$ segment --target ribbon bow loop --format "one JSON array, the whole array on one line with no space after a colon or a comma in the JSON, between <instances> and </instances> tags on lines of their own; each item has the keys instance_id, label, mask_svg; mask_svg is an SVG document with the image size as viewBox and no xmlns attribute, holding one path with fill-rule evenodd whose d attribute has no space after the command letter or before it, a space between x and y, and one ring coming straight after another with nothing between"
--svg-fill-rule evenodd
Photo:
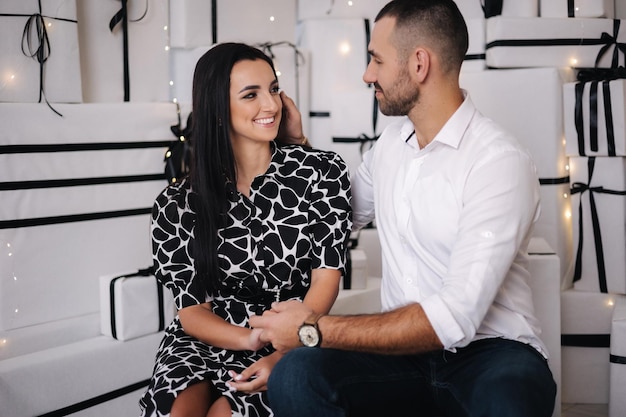
<instances>
[{"instance_id":1,"label":"ribbon bow loop","mask_svg":"<svg viewBox=\"0 0 626 417\"><path fill-rule=\"evenodd\" d=\"M608 34L610 33L604 32L601 34L600 41L604 44L601 48L596 58L595 65L597 67L600 60L611 46L615 46L613 51L611 67L613 68L617 68L619 64L619 52L626 56L626 43L618 42L618 36L620 28L621 21L618 19L613 19L613 35Z\"/></svg>"}]
</instances>

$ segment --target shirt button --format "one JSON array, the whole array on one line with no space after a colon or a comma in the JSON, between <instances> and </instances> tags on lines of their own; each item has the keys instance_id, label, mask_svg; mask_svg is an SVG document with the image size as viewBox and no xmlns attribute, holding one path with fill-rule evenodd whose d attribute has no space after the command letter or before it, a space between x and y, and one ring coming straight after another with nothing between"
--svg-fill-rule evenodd
<instances>
[{"instance_id":1,"label":"shirt button","mask_svg":"<svg viewBox=\"0 0 626 417\"><path fill-rule=\"evenodd\" d=\"M410 278L407 278L406 281L408 284L412 284L413 282L414 281Z\"/></svg>"}]
</instances>

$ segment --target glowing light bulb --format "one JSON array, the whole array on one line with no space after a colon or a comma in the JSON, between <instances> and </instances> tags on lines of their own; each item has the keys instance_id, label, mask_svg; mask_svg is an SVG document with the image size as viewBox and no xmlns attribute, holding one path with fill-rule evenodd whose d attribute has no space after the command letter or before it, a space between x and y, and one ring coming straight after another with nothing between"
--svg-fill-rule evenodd
<instances>
[{"instance_id":1,"label":"glowing light bulb","mask_svg":"<svg viewBox=\"0 0 626 417\"><path fill-rule=\"evenodd\" d=\"M347 55L349 54L351 50L351 46L349 42L345 41L339 44L339 52L343 55Z\"/></svg>"},{"instance_id":2,"label":"glowing light bulb","mask_svg":"<svg viewBox=\"0 0 626 417\"><path fill-rule=\"evenodd\" d=\"M164 31L167 31L168 30L168 26L166 24L163 28Z\"/></svg>"},{"instance_id":3,"label":"glowing light bulb","mask_svg":"<svg viewBox=\"0 0 626 417\"><path fill-rule=\"evenodd\" d=\"M563 196L564 199L567 199L568 197L567 193L564 193Z\"/></svg>"},{"instance_id":4,"label":"glowing light bulb","mask_svg":"<svg viewBox=\"0 0 626 417\"><path fill-rule=\"evenodd\" d=\"M170 86L173 86L174 85L174 81L172 80L170 80L169 83Z\"/></svg>"},{"instance_id":5,"label":"glowing light bulb","mask_svg":"<svg viewBox=\"0 0 626 417\"><path fill-rule=\"evenodd\" d=\"M280 70L276 70L276 73L277 77L280 77L282 74Z\"/></svg>"},{"instance_id":6,"label":"glowing light bulb","mask_svg":"<svg viewBox=\"0 0 626 417\"><path fill-rule=\"evenodd\" d=\"M171 157L171 151L168 150L165 155L166 159L167 158Z\"/></svg>"},{"instance_id":7,"label":"glowing light bulb","mask_svg":"<svg viewBox=\"0 0 626 417\"><path fill-rule=\"evenodd\" d=\"M567 171L571 170L570 169L569 165L565 165L565 170Z\"/></svg>"},{"instance_id":8,"label":"glowing light bulb","mask_svg":"<svg viewBox=\"0 0 626 417\"><path fill-rule=\"evenodd\" d=\"M353 2L352 1L348 1L348 6L353 6Z\"/></svg>"},{"instance_id":9,"label":"glowing light bulb","mask_svg":"<svg viewBox=\"0 0 626 417\"><path fill-rule=\"evenodd\" d=\"M272 22L276 21L275 20L275 17L274 16L270 16L269 20Z\"/></svg>"},{"instance_id":10,"label":"glowing light bulb","mask_svg":"<svg viewBox=\"0 0 626 417\"><path fill-rule=\"evenodd\" d=\"M169 51L170 48L169 45L166 45L165 47L165 51Z\"/></svg>"},{"instance_id":11,"label":"glowing light bulb","mask_svg":"<svg viewBox=\"0 0 626 417\"><path fill-rule=\"evenodd\" d=\"M177 98L173 98L172 102L173 100L173 103L178 103L178 102Z\"/></svg>"},{"instance_id":12,"label":"glowing light bulb","mask_svg":"<svg viewBox=\"0 0 626 417\"><path fill-rule=\"evenodd\" d=\"M566 210L564 214L565 216L565 218L570 219L571 217L571 211L567 210Z\"/></svg>"},{"instance_id":13,"label":"glowing light bulb","mask_svg":"<svg viewBox=\"0 0 626 417\"><path fill-rule=\"evenodd\" d=\"M4 339L0 340L0 345L5 346L7 343L7 339Z\"/></svg>"},{"instance_id":14,"label":"glowing light bulb","mask_svg":"<svg viewBox=\"0 0 626 417\"><path fill-rule=\"evenodd\" d=\"M577 58L574 58L570 59L570 65L572 66L576 66L578 64L578 60Z\"/></svg>"}]
</instances>

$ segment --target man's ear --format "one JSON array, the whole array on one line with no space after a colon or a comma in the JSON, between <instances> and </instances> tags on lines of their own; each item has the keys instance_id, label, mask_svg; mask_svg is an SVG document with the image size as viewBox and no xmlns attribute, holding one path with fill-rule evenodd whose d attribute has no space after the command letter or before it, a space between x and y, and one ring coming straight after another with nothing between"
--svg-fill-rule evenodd
<instances>
[{"instance_id":1,"label":"man's ear","mask_svg":"<svg viewBox=\"0 0 626 417\"><path fill-rule=\"evenodd\" d=\"M431 56L430 52L426 49L422 48L418 48L414 51L413 58L413 63L412 74L417 82L422 83L426 78L430 70L431 60Z\"/></svg>"}]
</instances>

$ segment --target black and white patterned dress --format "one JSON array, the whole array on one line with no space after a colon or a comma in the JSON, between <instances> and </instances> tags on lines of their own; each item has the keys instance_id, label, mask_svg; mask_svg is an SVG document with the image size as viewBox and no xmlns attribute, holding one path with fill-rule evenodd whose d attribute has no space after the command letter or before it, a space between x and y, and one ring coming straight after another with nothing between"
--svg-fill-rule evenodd
<instances>
[{"instance_id":1,"label":"black and white patterned dress","mask_svg":"<svg viewBox=\"0 0 626 417\"><path fill-rule=\"evenodd\" d=\"M340 269L344 267L346 245L351 225L349 177L345 163L334 153L289 146L279 148L272 146L272 159L267 172L253 180L249 198L239 193L233 195L227 218L227 226L219 232L218 254L226 282L250 288L280 289L280 299L303 299L310 284L311 269L322 268ZM234 416L272 416L265 392L249 394L229 391L225 383L230 380L229 369L239 373L262 357L272 353L271 346L256 352L227 350L211 346L185 334L177 316L168 327L158 349L152 380L140 403L143 416L167 416L178 393L193 383L208 379L229 400ZM189 199L193 194L187 181L167 187L157 198L153 208L152 239L157 278L172 291L178 309L211 301L214 312L232 324L247 326L250 315L259 313L268 308L273 299L251 303L233 295L216 294L209 297L192 285L195 273L191 247L194 232L195 214L190 210Z\"/></svg>"}]
</instances>

